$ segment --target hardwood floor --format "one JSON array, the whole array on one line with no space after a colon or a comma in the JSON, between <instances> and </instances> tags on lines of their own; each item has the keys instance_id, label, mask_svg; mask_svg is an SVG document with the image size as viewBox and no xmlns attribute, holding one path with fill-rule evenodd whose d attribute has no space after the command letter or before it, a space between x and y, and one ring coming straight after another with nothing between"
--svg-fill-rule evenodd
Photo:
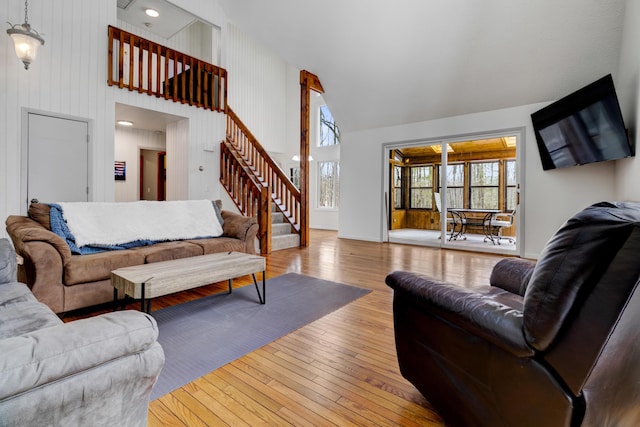
<instances>
[{"instance_id":1,"label":"hardwood floor","mask_svg":"<svg viewBox=\"0 0 640 427\"><path fill-rule=\"evenodd\" d=\"M487 284L492 266L501 258L493 255L386 243L377 243L338 239L336 232L311 230L311 244L308 248L279 251L267 256L267 279L290 271L371 289L371 293L336 311L218 369L177 390L150 403L149 426L250 426L261 425L330 426L443 426L442 420L418 391L400 375L395 352L392 315L392 291L383 283L387 274L395 270L411 270L463 285ZM225 282L153 300L153 308L157 309L227 289ZM234 280L234 286L248 285L250 278Z\"/></svg>"}]
</instances>

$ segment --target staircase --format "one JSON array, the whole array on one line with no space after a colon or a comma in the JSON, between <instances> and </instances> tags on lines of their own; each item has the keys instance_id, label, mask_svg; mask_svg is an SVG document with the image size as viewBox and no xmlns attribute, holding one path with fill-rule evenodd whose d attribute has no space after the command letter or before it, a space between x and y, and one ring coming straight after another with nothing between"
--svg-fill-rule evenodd
<instances>
[{"instance_id":1,"label":"staircase","mask_svg":"<svg viewBox=\"0 0 640 427\"><path fill-rule=\"evenodd\" d=\"M274 251L286 249L300 246L300 235L294 231L288 221L286 221L283 213L277 211L275 204L272 204L271 215L272 230L271 239L271 250Z\"/></svg>"},{"instance_id":2,"label":"staircase","mask_svg":"<svg viewBox=\"0 0 640 427\"><path fill-rule=\"evenodd\" d=\"M300 192L228 105L227 100L227 74L226 70L112 26L108 26L108 85L226 114L227 118L226 139L221 144L220 181L242 214L258 218L260 247L261 254L267 254L271 251L305 245L308 239L308 210L302 205ZM301 84L309 80L310 73L301 72ZM310 87L320 89L319 79L315 78ZM304 90L308 101L308 90Z\"/></svg>"},{"instance_id":3,"label":"staircase","mask_svg":"<svg viewBox=\"0 0 640 427\"><path fill-rule=\"evenodd\" d=\"M243 214L257 217L259 224L259 234L261 253L267 254L273 251L297 246L301 246L301 196L298 190L229 106L227 106L227 137L221 144L221 152L220 181Z\"/></svg>"}]
</instances>

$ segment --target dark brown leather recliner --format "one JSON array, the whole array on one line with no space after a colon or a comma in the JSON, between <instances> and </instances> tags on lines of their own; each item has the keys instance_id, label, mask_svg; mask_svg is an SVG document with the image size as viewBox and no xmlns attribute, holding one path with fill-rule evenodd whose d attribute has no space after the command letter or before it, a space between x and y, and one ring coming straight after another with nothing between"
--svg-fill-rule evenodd
<instances>
[{"instance_id":1,"label":"dark brown leather recliner","mask_svg":"<svg viewBox=\"0 0 640 427\"><path fill-rule=\"evenodd\" d=\"M450 426L640 426L640 289L640 204L603 202L587 208L566 222L545 247L537 263L515 258L503 259L496 264L487 287L469 289L409 272L395 272L386 277L386 282L394 291L393 309L397 352L401 372L427 399Z\"/></svg>"}]
</instances>

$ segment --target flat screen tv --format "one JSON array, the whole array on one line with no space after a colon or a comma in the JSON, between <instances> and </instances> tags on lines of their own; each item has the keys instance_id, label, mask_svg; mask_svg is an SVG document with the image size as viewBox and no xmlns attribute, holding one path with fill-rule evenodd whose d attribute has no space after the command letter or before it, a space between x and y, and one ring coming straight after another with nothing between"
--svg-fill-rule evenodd
<instances>
[{"instance_id":1,"label":"flat screen tv","mask_svg":"<svg viewBox=\"0 0 640 427\"><path fill-rule=\"evenodd\" d=\"M608 75L532 114L531 117L543 168L545 170L625 158L633 155L631 146L622 116L611 75Z\"/></svg>"}]
</instances>

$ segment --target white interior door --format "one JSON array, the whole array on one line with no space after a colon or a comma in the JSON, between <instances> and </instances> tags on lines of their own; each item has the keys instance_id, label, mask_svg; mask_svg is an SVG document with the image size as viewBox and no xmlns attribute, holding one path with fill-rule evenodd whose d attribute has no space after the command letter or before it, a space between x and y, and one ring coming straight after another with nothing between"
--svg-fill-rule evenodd
<instances>
[{"instance_id":1,"label":"white interior door","mask_svg":"<svg viewBox=\"0 0 640 427\"><path fill-rule=\"evenodd\" d=\"M26 207L33 201L44 203L81 201L89 201L89 150L88 146L89 136L89 122L28 112L27 117L26 160L27 164L26 189Z\"/></svg>"}]
</instances>

